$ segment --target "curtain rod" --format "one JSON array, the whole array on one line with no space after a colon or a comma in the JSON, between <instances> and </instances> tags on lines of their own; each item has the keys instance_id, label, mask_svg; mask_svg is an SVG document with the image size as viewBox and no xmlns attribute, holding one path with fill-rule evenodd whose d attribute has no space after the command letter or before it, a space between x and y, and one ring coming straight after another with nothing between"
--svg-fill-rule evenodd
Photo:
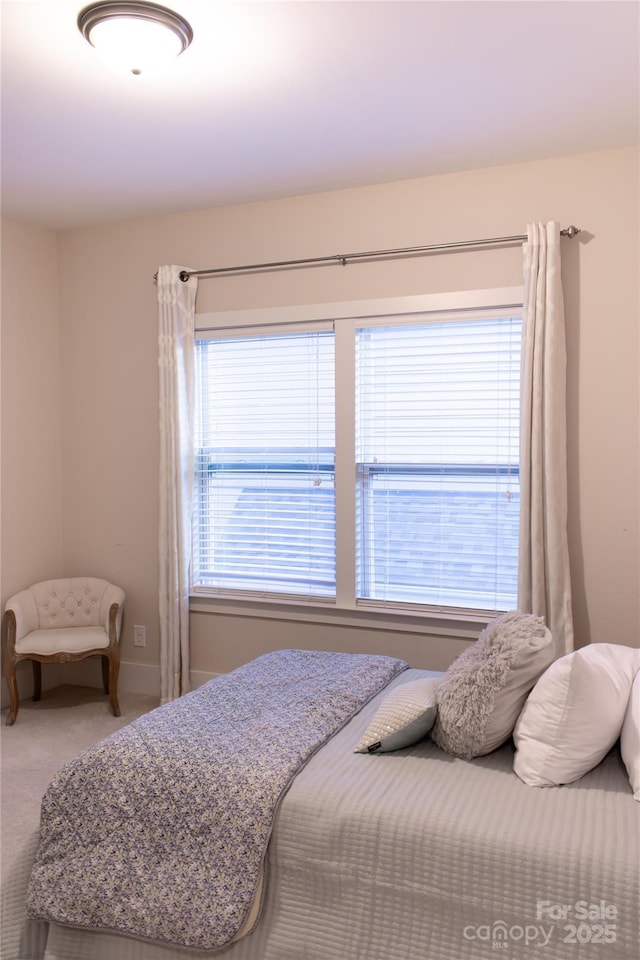
<instances>
[{"instance_id":1,"label":"curtain rod","mask_svg":"<svg viewBox=\"0 0 640 960\"><path fill-rule=\"evenodd\" d=\"M345 267L351 261L365 260L369 258L388 259L405 255L468 249L487 246L510 245L526 241L529 237L522 235L438 244L384 250L370 251L310 258L269 262L191 271L181 271L180 278L184 283L191 277L209 277L273 269L283 269L333 263L338 263ZM571 225L559 232L561 236L572 238L580 233L581 229Z\"/></svg>"}]
</instances>

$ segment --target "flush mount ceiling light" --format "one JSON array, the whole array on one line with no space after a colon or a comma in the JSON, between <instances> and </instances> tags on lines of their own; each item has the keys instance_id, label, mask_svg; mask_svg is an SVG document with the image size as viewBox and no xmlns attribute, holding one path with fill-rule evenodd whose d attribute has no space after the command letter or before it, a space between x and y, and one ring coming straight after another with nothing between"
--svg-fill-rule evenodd
<instances>
[{"instance_id":1,"label":"flush mount ceiling light","mask_svg":"<svg viewBox=\"0 0 640 960\"><path fill-rule=\"evenodd\" d=\"M78 17L78 28L84 37L113 69L128 76L155 75L161 72L190 45L193 38L192 29L186 20L171 10L153 3L139 2L99 2L83 8Z\"/></svg>"}]
</instances>

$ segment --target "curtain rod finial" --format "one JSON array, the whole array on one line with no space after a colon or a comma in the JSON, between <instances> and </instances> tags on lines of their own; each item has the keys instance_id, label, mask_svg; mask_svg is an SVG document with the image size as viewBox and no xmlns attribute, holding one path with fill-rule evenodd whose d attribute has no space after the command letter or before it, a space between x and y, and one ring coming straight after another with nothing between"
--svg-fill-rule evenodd
<instances>
[{"instance_id":1,"label":"curtain rod finial","mask_svg":"<svg viewBox=\"0 0 640 960\"><path fill-rule=\"evenodd\" d=\"M563 235L569 238L573 238L581 232L581 229L571 224L569 227L562 231Z\"/></svg>"}]
</instances>

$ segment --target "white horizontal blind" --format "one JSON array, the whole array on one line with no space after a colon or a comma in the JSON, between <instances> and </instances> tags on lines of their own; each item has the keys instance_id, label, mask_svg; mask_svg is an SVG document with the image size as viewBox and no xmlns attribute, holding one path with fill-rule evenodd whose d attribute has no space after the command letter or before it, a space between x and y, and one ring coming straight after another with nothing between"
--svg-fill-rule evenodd
<instances>
[{"instance_id":1,"label":"white horizontal blind","mask_svg":"<svg viewBox=\"0 0 640 960\"><path fill-rule=\"evenodd\" d=\"M359 602L395 602L483 610L505 610L516 606L519 508L519 407L521 317L507 317L358 328L356 335L357 589Z\"/></svg>"},{"instance_id":2,"label":"white horizontal blind","mask_svg":"<svg viewBox=\"0 0 640 960\"><path fill-rule=\"evenodd\" d=\"M334 401L333 333L313 331L281 334L214 337L196 343L196 470L193 585L225 593L330 599L335 593Z\"/></svg>"}]
</instances>

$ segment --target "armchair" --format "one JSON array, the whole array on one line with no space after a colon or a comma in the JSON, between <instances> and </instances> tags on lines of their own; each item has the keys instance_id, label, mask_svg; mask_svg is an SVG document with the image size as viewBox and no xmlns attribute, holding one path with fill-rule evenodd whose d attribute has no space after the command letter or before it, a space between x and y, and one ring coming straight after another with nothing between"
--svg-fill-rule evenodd
<instances>
[{"instance_id":1,"label":"armchair","mask_svg":"<svg viewBox=\"0 0 640 960\"><path fill-rule=\"evenodd\" d=\"M4 670L10 696L10 709L5 725L13 725L20 707L15 668L18 662L29 658L33 663L34 701L41 697L41 663L73 662L97 655L102 657L102 675L104 692L108 694L113 716L121 715L117 697L117 686L120 660L119 643L125 594L121 588L102 579L87 577L42 581L8 598L2 621L2 640L4 647Z\"/></svg>"}]
</instances>

